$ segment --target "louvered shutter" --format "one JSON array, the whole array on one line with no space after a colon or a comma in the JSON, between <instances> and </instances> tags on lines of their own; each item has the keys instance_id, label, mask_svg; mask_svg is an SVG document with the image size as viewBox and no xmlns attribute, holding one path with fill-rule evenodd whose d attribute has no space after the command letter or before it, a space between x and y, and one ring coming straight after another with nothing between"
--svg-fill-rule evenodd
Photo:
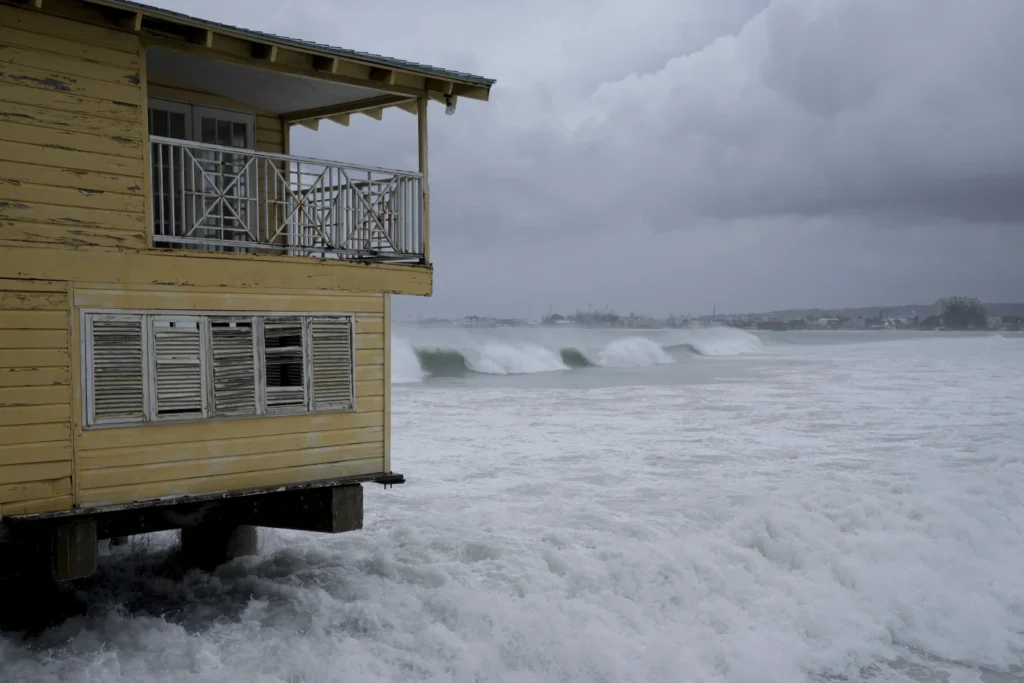
<instances>
[{"instance_id":1,"label":"louvered shutter","mask_svg":"<svg viewBox=\"0 0 1024 683\"><path fill-rule=\"evenodd\" d=\"M93 420L97 422L141 421L145 418L144 399L143 329L142 317L116 317L92 316L90 320L91 338L91 400Z\"/></svg>"},{"instance_id":2,"label":"louvered shutter","mask_svg":"<svg viewBox=\"0 0 1024 683\"><path fill-rule=\"evenodd\" d=\"M352 321L350 317L338 318L313 318L310 324L311 348L311 367L314 410L330 408L342 410L351 410L354 404L353 351Z\"/></svg>"},{"instance_id":3,"label":"louvered shutter","mask_svg":"<svg viewBox=\"0 0 1024 683\"><path fill-rule=\"evenodd\" d=\"M302 317L266 317L263 323L264 377L267 410L306 406L303 330Z\"/></svg>"},{"instance_id":4,"label":"louvered shutter","mask_svg":"<svg viewBox=\"0 0 1024 683\"><path fill-rule=\"evenodd\" d=\"M251 320L236 320L212 318L210 323L212 355L214 411L216 415L233 415L256 414L256 389L253 324Z\"/></svg>"},{"instance_id":5,"label":"louvered shutter","mask_svg":"<svg viewBox=\"0 0 1024 683\"><path fill-rule=\"evenodd\" d=\"M152 318L153 351L153 365L155 372L155 416L160 417L203 416L203 384L201 331L199 321L195 319L190 320L159 318Z\"/></svg>"}]
</instances>

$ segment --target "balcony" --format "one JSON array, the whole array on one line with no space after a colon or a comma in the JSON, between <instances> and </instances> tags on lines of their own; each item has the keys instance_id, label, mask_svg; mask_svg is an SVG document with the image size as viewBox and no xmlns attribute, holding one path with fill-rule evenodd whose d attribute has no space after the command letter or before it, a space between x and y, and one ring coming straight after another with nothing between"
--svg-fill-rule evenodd
<instances>
[{"instance_id":1,"label":"balcony","mask_svg":"<svg viewBox=\"0 0 1024 683\"><path fill-rule=\"evenodd\" d=\"M421 173L383 169L150 135L152 184L152 239L155 247L238 253L274 253L330 259L423 263L425 259L423 182Z\"/></svg>"}]
</instances>

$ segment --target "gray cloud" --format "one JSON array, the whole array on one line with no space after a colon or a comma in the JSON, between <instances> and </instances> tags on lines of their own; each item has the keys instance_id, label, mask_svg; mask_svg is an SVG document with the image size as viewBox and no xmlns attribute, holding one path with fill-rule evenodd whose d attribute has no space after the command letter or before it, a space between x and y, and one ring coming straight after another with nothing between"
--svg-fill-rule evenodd
<instances>
[{"instance_id":1,"label":"gray cloud","mask_svg":"<svg viewBox=\"0 0 1024 683\"><path fill-rule=\"evenodd\" d=\"M568 308L602 304L653 312L819 306L930 300L956 291L995 300L1024 299L1024 77L1024 3L1017 0L701 0L465 2L269 2L270 16L241 10L261 3L230 0L222 3L175 2L177 8L224 21L477 72L500 79L488 104L461 102L454 118L431 109L431 172L436 293L433 301L400 301L398 311L525 313L526 306ZM391 111L383 120L296 134L295 150L376 164L415 167L414 119Z\"/></svg>"}]
</instances>

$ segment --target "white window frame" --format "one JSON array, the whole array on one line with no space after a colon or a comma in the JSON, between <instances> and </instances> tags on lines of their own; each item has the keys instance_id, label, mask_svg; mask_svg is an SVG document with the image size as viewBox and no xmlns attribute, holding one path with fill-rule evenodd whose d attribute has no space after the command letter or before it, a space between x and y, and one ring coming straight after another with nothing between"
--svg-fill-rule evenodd
<instances>
[{"instance_id":1,"label":"white window frame","mask_svg":"<svg viewBox=\"0 0 1024 683\"><path fill-rule=\"evenodd\" d=\"M82 425L84 429L245 419L290 415L356 412L356 345L355 312L310 312L133 310L119 309L81 309L79 319L81 334L80 346L83 377ZM140 320L142 333L143 417L134 419L97 420L95 416L93 345L92 321L97 318L129 321ZM203 416L187 415L156 416L156 399L155 345L153 331L153 321L197 321L200 331L201 367L203 391ZM256 412L243 414L232 412L217 414L216 407L211 324L215 321L252 321L254 356L254 380ZM263 324L266 319L279 317L300 318L303 342L304 405L268 408L266 401L266 378ZM350 358L349 367L351 398L348 404L338 403L316 407L312 389L313 377L312 344L310 326L313 319L346 321L349 327Z\"/></svg>"},{"instance_id":2,"label":"white window frame","mask_svg":"<svg viewBox=\"0 0 1024 683\"><path fill-rule=\"evenodd\" d=\"M243 123L246 127L247 146L239 149L255 150L257 145L255 123L256 115L241 111L160 98L150 97L147 103L147 131L149 110L165 111L184 114L185 118L186 141L199 142L201 137L201 121L204 116L220 120Z\"/></svg>"}]
</instances>

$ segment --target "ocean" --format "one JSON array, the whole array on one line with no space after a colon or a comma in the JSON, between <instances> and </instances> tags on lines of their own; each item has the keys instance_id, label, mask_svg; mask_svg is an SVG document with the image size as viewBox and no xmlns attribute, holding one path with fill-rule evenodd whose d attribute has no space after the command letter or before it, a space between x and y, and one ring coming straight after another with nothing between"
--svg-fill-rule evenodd
<instances>
[{"instance_id":1,"label":"ocean","mask_svg":"<svg viewBox=\"0 0 1024 683\"><path fill-rule=\"evenodd\" d=\"M393 468L409 481L390 490L367 485L365 529L335 536L264 530L261 555L236 561L211 573L166 574L175 535L138 536L125 546L103 550L100 575L77 592L89 610L41 633L0 635L0 679L6 681L308 683L332 681L541 682L1023 683L1024 679L1024 335L887 332L750 333L726 328L638 331L525 328L476 329L398 325L393 333Z\"/></svg>"}]
</instances>

